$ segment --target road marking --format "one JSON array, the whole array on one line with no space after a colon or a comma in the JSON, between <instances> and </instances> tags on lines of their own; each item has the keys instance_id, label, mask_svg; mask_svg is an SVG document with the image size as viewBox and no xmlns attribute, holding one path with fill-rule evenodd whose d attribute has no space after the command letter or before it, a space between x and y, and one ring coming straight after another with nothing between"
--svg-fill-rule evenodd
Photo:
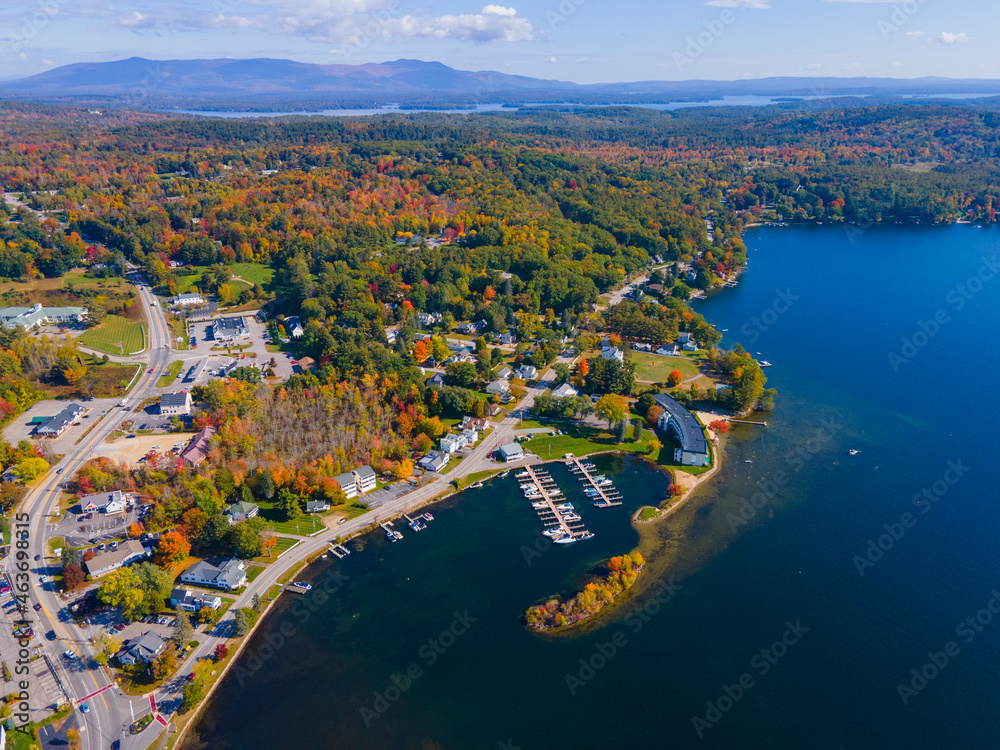
<instances>
[{"instance_id":1,"label":"road marking","mask_svg":"<svg viewBox=\"0 0 1000 750\"><path fill-rule=\"evenodd\" d=\"M111 688L115 685L112 683L89 694L80 699L79 698L79 702L83 702L93 697L98 695Z\"/></svg>"}]
</instances>

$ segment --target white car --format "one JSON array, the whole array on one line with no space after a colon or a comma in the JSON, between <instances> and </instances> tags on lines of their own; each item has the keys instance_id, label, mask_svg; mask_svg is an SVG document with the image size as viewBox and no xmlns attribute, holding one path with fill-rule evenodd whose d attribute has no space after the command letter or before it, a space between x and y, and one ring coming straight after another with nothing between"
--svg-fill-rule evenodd
<instances>
[{"instance_id":1,"label":"white car","mask_svg":"<svg viewBox=\"0 0 1000 750\"><path fill-rule=\"evenodd\" d=\"M71 660L75 658L75 654L72 650L68 650L64 652L63 651L63 656L66 658Z\"/></svg>"},{"instance_id":2,"label":"white car","mask_svg":"<svg viewBox=\"0 0 1000 750\"><path fill-rule=\"evenodd\" d=\"M46 583L48 580L48 576L43 574L42 576L41 574L39 579L41 583Z\"/></svg>"}]
</instances>

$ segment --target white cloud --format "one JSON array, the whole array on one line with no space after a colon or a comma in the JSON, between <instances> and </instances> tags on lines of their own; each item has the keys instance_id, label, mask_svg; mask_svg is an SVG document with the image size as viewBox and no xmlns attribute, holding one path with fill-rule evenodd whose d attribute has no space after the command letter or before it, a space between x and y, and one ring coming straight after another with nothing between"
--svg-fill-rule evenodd
<instances>
[{"instance_id":1,"label":"white cloud","mask_svg":"<svg viewBox=\"0 0 1000 750\"><path fill-rule=\"evenodd\" d=\"M954 32L942 32L937 39L942 45L951 45L971 41L973 38L964 32L952 33Z\"/></svg>"},{"instance_id":2,"label":"white cloud","mask_svg":"<svg viewBox=\"0 0 1000 750\"><path fill-rule=\"evenodd\" d=\"M442 39L454 39L459 41L481 43L496 41L514 42L534 40L534 30L530 21L517 15L516 9L497 5L486 5L479 14L446 15L435 17L421 17L410 15L397 19L388 19L382 22L384 36L390 37L420 37Z\"/></svg>"},{"instance_id":3,"label":"white cloud","mask_svg":"<svg viewBox=\"0 0 1000 750\"><path fill-rule=\"evenodd\" d=\"M925 31L911 31L909 32L905 32L905 36L917 38L925 36Z\"/></svg>"},{"instance_id":4,"label":"white cloud","mask_svg":"<svg viewBox=\"0 0 1000 750\"><path fill-rule=\"evenodd\" d=\"M710 0L703 5L714 7L752 9L770 9L772 5L766 0Z\"/></svg>"}]
</instances>

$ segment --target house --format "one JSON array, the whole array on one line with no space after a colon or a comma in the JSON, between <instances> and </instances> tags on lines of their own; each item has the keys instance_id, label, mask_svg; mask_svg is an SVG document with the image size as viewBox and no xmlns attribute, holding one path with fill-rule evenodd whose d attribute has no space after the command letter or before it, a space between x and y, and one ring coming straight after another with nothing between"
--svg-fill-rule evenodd
<instances>
[{"instance_id":1,"label":"house","mask_svg":"<svg viewBox=\"0 0 1000 750\"><path fill-rule=\"evenodd\" d=\"M487 394L496 395L503 397L509 395L510 386L506 380L497 380L490 383L486 388Z\"/></svg>"},{"instance_id":2,"label":"house","mask_svg":"<svg viewBox=\"0 0 1000 750\"><path fill-rule=\"evenodd\" d=\"M538 377L538 372L536 368L530 365L523 365L515 371L518 378L526 381L533 380Z\"/></svg>"},{"instance_id":3,"label":"house","mask_svg":"<svg viewBox=\"0 0 1000 750\"><path fill-rule=\"evenodd\" d=\"M440 450L447 454L453 454L464 447L465 443L459 435L447 434L440 438Z\"/></svg>"},{"instance_id":4,"label":"house","mask_svg":"<svg viewBox=\"0 0 1000 750\"><path fill-rule=\"evenodd\" d=\"M473 447L478 439L478 435L474 429L464 429L458 435L465 445Z\"/></svg>"},{"instance_id":5,"label":"house","mask_svg":"<svg viewBox=\"0 0 1000 750\"><path fill-rule=\"evenodd\" d=\"M680 332L677 339L677 343L682 345L689 342L693 340L692 334L689 332Z\"/></svg>"},{"instance_id":6,"label":"house","mask_svg":"<svg viewBox=\"0 0 1000 750\"><path fill-rule=\"evenodd\" d=\"M227 518L230 525L236 525L236 524L257 516L259 512L259 507L253 503L241 501L241 502L229 505L223 513Z\"/></svg>"},{"instance_id":7,"label":"house","mask_svg":"<svg viewBox=\"0 0 1000 750\"><path fill-rule=\"evenodd\" d=\"M394 328L386 328L385 332L387 343L391 345L397 340L398 336L398 330Z\"/></svg>"},{"instance_id":8,"label":"house","mask_svg":"<svg viewBox=\"0 0 1000 750\"><path fill-rule=\"evenodd\" d=\"M499 405L491 403L486 405L486 414L490 417L496 417L502 414L503 410Z\"/></svg>"},{"instance_id":9,"label":"house","mask_svg":"<svg viewBox=\"0 0 1000 750\"><path fill-rule=\"evenodd\" d=\"M325 511L330 509L330 503L324 500L307 500L305 507L306 513L312 513Z\"/></svg>"},{"instance_id":10,"label":"house","mask_svg":"<svg viewBox=\"0 0 1000 750\"><path fill-rule=\"evenodd\" d=\"M119 490L111 492L105 492L87 495L80 498L80 504L82 512L93 512L116 513L123 511L130 498L126 496Z\"/></svg>"},{"instance_id":11,"label":"house","mask_svg":"<svg viewBox=\"0 0 1000 750\"><path fill-rule=\"evenodd\" d=\"M651 352L652 350L652 345L648 343L634 342L631 348L636 351Z\"/></svg>"},{"instance_id":12,"label":"house","mask_svg":"<svg viewBox=\"0 0 1000 750\"><path fill-rule=\"evenodd\" d=\"M562 398L575 397L579 395L579 391L573 387L568 383L564 383L552 391L552 396L556 398Z\"/></svg>"},{"instance_id":13,"label":"house","mask_svg":"<svg viewBox=\"0 0 1000 750\"><path fill-rule=\"evenodd\" d=\"M654 283L647 285L647 291L651 294L662 295L664 291L663 285Z\"/></svg>"},{"instance_id":14,"label":"house","mask_svg":"<svg viewBox=\"0 0 1000 750\"><path fill-rule=\"evenodd\" d=\"M9 307L0 309L0 320L5 328L12 329L20 328L29 329L49 323L75 323L82 322L86 317L89 311L85 308L73 307L57 307L43 308L42 304L37 303L30 308L18 307Z\"/></svg>"},{"instance_id":15,"label":"house","mask_svg":"<svg viewBox=\"0 0 1000 750\"><path fill-rule=\"evenodd\" d=\"M185 450L180 454L180 458L186 463L192 466L197 466L204 460L210 449L210 442L216 433L216 428L210 425L204 428L195 434Z\"/></svg>"},{"instance_id":16,"label":"house","mask_svg":"<svg viewBox=\"0 0 1000 750\"><path fill-rule=\"evenodd\" d=\"M204 561L197 562L181 574L179 578L183 582L231 591L246 585L247 579L244 563L236 559L230 559L220 566L216 566Z\"/></svg>"},{"instance_id":17,"label":"house","mask_svg":"<svg viewBox=\"0 0 1000 750\"><path fill-rule=\"evenodd\" d=\"M117 656L119 662L124 665L131 665L137 662L150 663L166 648L167 641L153 631L147 631L140 636L128 640Z\"/></svg>"},{"instance_id":18,"label":"house","mask_svg":"<svg viewBox=\"0 0 1000 750\"><path fill-rule=\"evenodd\" d=\"M498 449L501 457L507 462L519 460L524 457L524 452L520 444L516 443L510 443L502 446Z\"/></svg>"},{"instance_id":19,"label":"house","mask_svg":"<svg viewBox=\"0 0 1000 750\"><path fill-rule=\"evenodd\" d=\"M197 293L185 293L183 294L179 294L172 298L171 304L176 307L181 307L198 305L202 305L206 303L205 297Z\"/></svg>"},{"instance_id":20,"label":"house","mask_svg":"<svg viewBox=\"0 0 1000 750\"><path fill-rule=\"evenodd\" d=\"M191 590L178 587L171 592L170 599L170 605L175 608L180 607L185 610L191 612L196 612L203 608L218 609L222 604L221 598L215 595L197 594Z\"/></svg>"},{"instance_id":21,"label":"house","mask_svg":"<svg viewBox=\"0 0 1000 750\"><path fill-rule=\"evenodd\" d=\"M445 386L445 380L443 374L439 373L435 373L428 379L427 384L429 386Z\"/></svg>"},{"instance_id":22,"label":"house","mask_svg":"<svg viewBox=\"0 0 1000 750\"><path fill-rule=\"evenodd\" d=\"M660 394L653 397L655 401L664 410L658 418L657 427L675 436L680 441L674 456L675 463L691 466L709 466L708 444L702 427L690 411L669 395Z\"/></svg>"},{"instance_id":23,"label":"house","mask_svg":"<svg viewBox=\"0 0 1000 750\"><path fill-rule=\"evenodd\" d=\"M353 499L358 495L357 482L353 474L348 472L334 478L334 481L337 483L347 499Z\"/></svg>"},{"instance_id":24,"label":"house","mask_svg":"<svg viewBox=\"0 0 1000 750\"><path fill-rule=\"evenodd\" d=\"M656 354L664 356L676 356L678 353L678 348L676 344L664 344L656 350Z\"/></svg>"},{"instance_id":25,"label":"house","mask_svg":"<svg viewBox=\"0 0 1000 750\"><path fill-rule=\"evenodd\" d=\"M306 372L310 371L314 368L316 364L314 359L310 357L303 357L298 360L298 366L301 371Z\"/></svg>"},{"instance_id":26,"label":"house","mask_svg":"<svg viewBox=\"0 0 1000 750\"><path fill-rule=\"evenodd\" d=\"M84 563L88 574L93 578L97 578L146 557L150 553L137 540L129 540L118 544L117 548L99 553L92 559Z\"/></svg>"},{"instance_id":27,"label":"house","mask_svg":"<svg viewBox=\"0 0 1000 750\"><path fill-rule=\"evenodd\" d=\"M85 411L84 407L75 403L71 403L58 413L40 424L35 429L36 434L46 436L57 437L63 433L68 427L77 422Z\"/></svg>"},{"instance_id":28,"label":"house","mask_svg":"<svg viewBox=\"0 0 1000 750\"><path fill-rule=\"evenodd\" d=\"M699 348L696 342L692 339L684 343L682 347L684 351L698 351Z\"/></svg>"},{"instance_id":29,"label":"house","mask_svg":"<svg viewBox=\"0 0 1000 750\"><path fill-rule=\"evenodd\" d=\"M418 466L426 471L433 472L439 472L448 462L450 458L448 454L441 451L430 450L427 455L418 462Z\"/></svg>"},{"instance_id":30,"label":"house","mask_svg":"<svg viewBox=\"0 0 1000 750\"><path fill-rule=\"evenodd\" d=\"M496 377L501 380L506 380L510 379L513 374L513 372L511 368L507 366L503 366L498 372L497 370Z\"/></svg>"},{"instance_id":31,"label":"house","mask_svg":"<svg viewBox=\"0 0 1000 750\"><path fill-rule=\"evenodd\" d=\"M606 360L614 360L620 363L624 363L624 352L616 347L610 346L605 346L602 350L601 357Z\"/></svg>"},{"instance_id":32,"label":"house","mask_svg":"<svg viewBox=\"0 0 1000 750\"><path fill-rule=\"evenodd\" d=\"M221 318L216 319L213 324L213 338L222 343L249 342L250 338L250 332L246 320L242 315L237 317Z\"/></svg>"},{"instance_id":33,"label":"house","mask_svg":"<svg viewBox=\"0 0 1000 750\"><path fill-rule=\"evenodd\" d=\"M478 330L476 324L472 322L464 322L459 325L459 331L460 333L468 335L476 333Z\"/></svg>"},{"instance_id":34,"label":"house","mask_svg":"<svg viewBox=\"0 0 1000 750\"><path fill-rule=\"evenodd\" d=\"M286 332L290 334L294 338L301 338L304 334L304 329L298 316L291 316L286 318L283 324Z\"/></svg>"},{"instance_id":35,"label":"house","mask_svg":"<svg viewBox=\"0 0 1000 750\"><path fill-rule=\"evenodd\" d=\"M516 342L516 337L514 333L508 331L502 334L501 333L497 339L501 345L514 345Z\"/></svg>"},{"instance_id":36,"label":"house","mask_svg":"<svg viewBox=\"0 0 1000 750\"><path fill-rule=\"evenodd\" d=\"M160 395L160 411L161 415L187 415L191 413L192 405L191 393L185 392L180 393L165 393Z\"/></svg>"},{"instance_id":37,"label":"house","mask_svg":"<svg viewBox=\"0 0 1000 750\"><path fill-rule=\"evenodd\" d=\"M418 321L421 327L429 328L434 326L442 320L443 316L441 313L432 312L418 313Z\"/></svg>"},{"instance_id":38,"label":"house","mask_svg":"<svg viewBox=\"0 0 1000 750\"><path fill-rule=\"evenodd\" d=\"M467 416L463 418L460 426L464 430L470 430L483 431L489 428L489 424L485 419L476 417Z\"/></svg>"},{"instance_id":39,"label":"house","mask_svg":"<svg viewBox=\"0 0 1000 750\"><path fill-rule=\"evenodd\" d=\"M373 469L367 465L363 465L352 472L356 480L357 487L360 494L364 494L375 489L377 484L377 478Z\"/></svg>"}]
</instances>

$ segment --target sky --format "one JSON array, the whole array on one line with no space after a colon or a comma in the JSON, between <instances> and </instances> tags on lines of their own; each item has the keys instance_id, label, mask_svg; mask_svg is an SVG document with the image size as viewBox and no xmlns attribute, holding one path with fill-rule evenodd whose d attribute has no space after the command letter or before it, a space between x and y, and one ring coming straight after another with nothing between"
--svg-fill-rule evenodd
<instances>
[{"instance_id":1,"label":"sky","mask_svg":"<svg viewBox=\"0 0 1000 750\"><path fill-rule=\"evenodd\" d=\"M135 0L4 0L0 23L0 79L20 78L69 63L111 61L135 56L153 59L273 57L317 63L355 64L409 58L438 61L462 70L485 70L586 83L695 79L732 80L773 76L835 76L1000 78L1000 56L992 53L1000 39L1000 14L988 0L507 0L513 4L482 4L483 0Z\"/></svg>"}]
</instances>

